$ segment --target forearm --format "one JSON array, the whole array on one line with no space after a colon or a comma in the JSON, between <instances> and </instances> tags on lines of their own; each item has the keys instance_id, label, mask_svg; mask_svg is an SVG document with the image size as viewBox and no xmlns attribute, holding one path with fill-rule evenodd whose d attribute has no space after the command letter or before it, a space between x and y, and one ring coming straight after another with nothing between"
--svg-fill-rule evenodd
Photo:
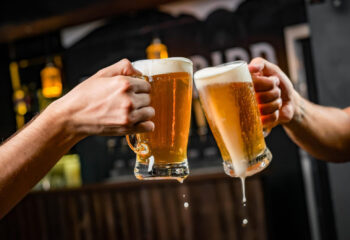
<instances>
[{"instance_id":1,"label":"forearm","mask_svg":"<svg viewBox=\"0 0 350 240\"><path fill-rule=\"evenodd\" d=\"M0 218L4 216L50 169L80 138L72 133L67 127L70 125L66 123L67 118L59 113L55 108L49 106L46 110L20 132L14 136L0 147Z\"/></svg>"},{"instance_id":2,"label":"forearm","mask_svg":"<svg viewBox=\"0 0 350 240\"><path fill-rule=\"evenodd\" d=\"M350 116L344 111L340 109L329 107L325 107L314 104L302 98L295 91L295 105L296 107L293 119L288 123L283 125L285 130L292 140L316 158L333 162L342 162L350 160Z\"/></svg>"}]
</instances>

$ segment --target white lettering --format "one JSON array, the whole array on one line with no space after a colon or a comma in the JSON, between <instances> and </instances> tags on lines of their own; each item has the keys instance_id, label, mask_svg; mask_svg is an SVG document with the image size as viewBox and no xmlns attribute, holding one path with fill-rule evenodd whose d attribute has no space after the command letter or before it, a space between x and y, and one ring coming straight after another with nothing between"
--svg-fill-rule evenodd
<instances>
[{"instance_id":1,"label":"white lettering","mask_svg":"<svg viewBox=\"0 0 350 240\"><path fill-rule=\"evenodd\" d=\"M262 43L257 43L252 45L250 48L251 53L253 58L258 57L263 57L269 61L275 64L277 64L277 60L274 48L273 47L271 44L264 42L260 42Z\"/></svg>"},{"instance_id":2,"label":"white lettering","mask_svg":"<svg viewBox=\"0 0 350 240\"><path fill-rule=\"evenodd\" d=\"M245 49L237 47L235 48L231 48L226 50L225 53L226 58L227 62L235 61L238 60L242 60L248 62L249 62L249 56L248 52Z\"/></svg>"}]
</instances>

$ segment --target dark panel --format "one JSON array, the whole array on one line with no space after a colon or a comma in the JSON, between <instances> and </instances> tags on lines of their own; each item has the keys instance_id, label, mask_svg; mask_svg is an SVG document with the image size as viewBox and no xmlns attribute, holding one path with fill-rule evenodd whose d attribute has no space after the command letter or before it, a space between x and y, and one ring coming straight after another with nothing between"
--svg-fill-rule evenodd
<instances>
[{"instance_id":1,"label":"dark panel","mask_svg":"<svg viewBox=\"0 0 350 240\"><path fill-rule=\"evenodd\" d=\"M349 5L344 1L326 1L322 4L308 5L308 14L311 30L311 37L318 95L320 103L324 105L333 106L342 108L350 105L350 96L349 91L350 87L349 72L350 61L349 57L350 53L350 49L349 45L350 39L350 12ZM350 201L350 189L343 184L350 181L350 163L345 164L328 164L328 169L323 168L326 176L328 170L331 190L330 192L322 185L317 186L319 191L324 194L328 194L329 202L333 200L333 205L335 218L334 222L331 216L324 216L322 230L324 235L324 239L335 239L331 232L335 232L334 223L336 224L338 239L342 240L349 239L350 233L350 229L348 224L350 220L350 211L348 204ZM326 214L332 207L331 202L327 205L319 206L322 214ZM323 195L322 199L325 199L327 204L327 197ZM338 8L336 2L341 3ZM321 175L321 179L326 177Z\"/></svg>"},{"instance_id":2,"label":"dark panel","mask_svg":"<svg viewBox=\"0 0 350 240\"><path fill-rule=\"evenodd\" d=\"M16 126L15 117L12 99L12 89L10 76L9 69L9 64L10 62L8 56L8 52L7 45L0 45L0 77L1 75L0 84L0 114L0 143L16 131Z\"/></svg>"}]
</instances>

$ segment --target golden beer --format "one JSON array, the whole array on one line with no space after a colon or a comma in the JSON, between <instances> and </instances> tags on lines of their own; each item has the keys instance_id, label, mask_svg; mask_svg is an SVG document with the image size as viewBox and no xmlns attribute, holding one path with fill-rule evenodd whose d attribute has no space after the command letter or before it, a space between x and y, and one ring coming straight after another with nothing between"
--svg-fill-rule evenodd
<instances>
[{"instance_id":1,"label":"golden beer","mask_svg":"<svg viewBox=\"0 0 350 240\"><path fill-rule=\"evenodd\" d=\"M163 179L174 178L181 181L189 174L187 159L187 148L190 125L192 93L192 62L184 58L170 58L166 59L142 60L133 63L134 67L143 73L144 77L151 83L151 105L155 110L155 116L152 120L155 125L155 131L148 133L136 134L136 145L139 144L139 151L136 150L137 155L136 159L135 174L137 178L142 179L152 178Z\"/></svg>"},{"instance_id":2,"label":"golden beer","mask_svg":"<svg viewBox=\"0 0 350 240\"><path fill-rule=\"evenodd\" d=\"M264 169L269 163L272 157L270 152L266 147L262 129L262 125L256 99L253 85L249 71L245 62L239 61L201 70L195 73L195 81L199 94L201 102L210 126L223 158L225 171L228 175L236 177L242 177L249 176Z\"/></svg>"}]
</instances>

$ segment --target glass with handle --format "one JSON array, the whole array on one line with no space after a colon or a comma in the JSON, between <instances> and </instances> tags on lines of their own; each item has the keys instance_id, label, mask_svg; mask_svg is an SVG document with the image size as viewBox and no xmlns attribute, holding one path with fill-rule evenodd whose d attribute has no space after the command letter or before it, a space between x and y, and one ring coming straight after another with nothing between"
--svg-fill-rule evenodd
<instances>
[{"instance_id":1,"label":"glass with handle","mask_svg":"<svg viewBox=\"0 0 350 240\"><path fill-rule=\"evenodd\" d=\"M152 120L156 126L153 132L136 134L127 136L127 140L130 147L136 154L136 162L134 172L135 176L139 179L145 180L150 179L175 179L181 182L188 176L189 172L187 157L187 148L190 125L192 94L192 86L193 64L189 59L177 57L178 58L157 59L141 60L133 62L133 66L142 73L142 77L151 84L151 105L155 110L155 116Z\"/></svg>"}]
</instances>

